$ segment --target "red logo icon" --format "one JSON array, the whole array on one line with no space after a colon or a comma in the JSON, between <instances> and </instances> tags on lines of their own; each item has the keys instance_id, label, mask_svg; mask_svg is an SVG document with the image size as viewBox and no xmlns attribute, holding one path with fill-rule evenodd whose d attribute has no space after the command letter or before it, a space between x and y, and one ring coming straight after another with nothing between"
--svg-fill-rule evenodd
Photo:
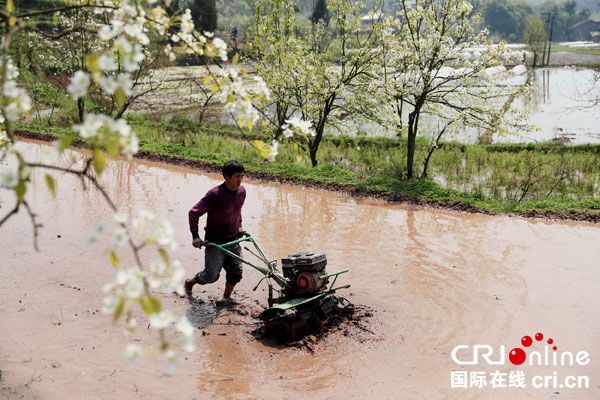
<instances>
[{"instance_id":1,"label":"red logo icon","mask_svg":"<svg viewBox=\"0 0 600 400\"><path fill-rule=\"evenodd\" d=\"M520 365L524 363L526 359L526 352L522 349L518 347L512 349L509 353L509 359L512 364L516 365ZM523 347L530 347L533 343L533 339L529 336L525 336L521 338L521 343ZM535 333L535 340L540 342L544 339L544 335L541 333ZM553 339L549 338L546 342L550 345L553 344ZM553 346L552 350L557 351L557 346Z\"/></svg>"}]
</instances>

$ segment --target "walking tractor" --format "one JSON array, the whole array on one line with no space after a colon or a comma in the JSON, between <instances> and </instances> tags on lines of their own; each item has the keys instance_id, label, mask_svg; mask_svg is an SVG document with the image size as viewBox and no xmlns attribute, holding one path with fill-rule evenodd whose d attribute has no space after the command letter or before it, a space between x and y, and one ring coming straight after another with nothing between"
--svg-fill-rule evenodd
<instances>
[{"instance_id":1,"label":"walking tractor","mask_svg":"<svg viewBox=\"0 0 600 400\"><path fill-rule=\"evenodd\" d=\"M259 316L264 322L266 336L288 341L299 337L305 333L316 328L331 314L344 308L342 299L332 296L337 290L351 287L347 285L335 287L335 283L339 275L348 272L348 269L328 274L326 271L327 259L325 254L305 252L294 254L282 259L282 274L277 269L277 260L269 261L260 246L250 234L244 233L242 238L223 244L217 244L210 242L202 242L202 246L212 246L216 248L261 272L264 276L253 289L257 290L262 281L266 281L268 288L268 308L262 312ZM250 241L254 245L255 251L243 247L262 262L264 266L257 265L227 250L227 246Z\"/></svg>"}]
</instances>

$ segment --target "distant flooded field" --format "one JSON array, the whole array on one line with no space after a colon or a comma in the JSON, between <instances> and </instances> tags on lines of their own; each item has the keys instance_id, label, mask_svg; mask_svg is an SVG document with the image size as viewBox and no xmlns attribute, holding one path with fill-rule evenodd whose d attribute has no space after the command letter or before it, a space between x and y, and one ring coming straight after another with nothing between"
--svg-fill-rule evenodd
<instances>
[{"instance_id":1,"label":"distant flooded field","mask_svg":"<svg viewBox=\"0 0 600 400\"><path fill-rule=\"evenodd\" d=\"M595 80L595 71L591 69L583 69L568 67L540 68L529 72L536 91L532 98L527 100L517 100L516 106L529 112L530 122L536 129L529 131L516 132L508 136L493 135L493 143L518 143L556 141L573 144L600 143L600 112L594 104L594 99L600 98L600 87ZM134 113L141 113L158 118L169 119L176 115L192 120L209 122L234 123L222 116L214 101L205 109L206 94L200 88L207 73L205 68L200 66L166 68L159 75L163 81L160 88L142 102L134 103L130 111ZM350 123L342 129L326 129L326 134L337 135L396 136L395 130L387 130L373 123ZM466 130L445 139L468 143L476 143L484 131L475 129ZM420 123L421 134L436 131L437 119L423 116ZM528 77L528 73L509 78L509 85L524 85ZM561 53L553 53L551 57L560 57ZM246 66L251 74L253 69Z\"/></svg>"}]
</instances>

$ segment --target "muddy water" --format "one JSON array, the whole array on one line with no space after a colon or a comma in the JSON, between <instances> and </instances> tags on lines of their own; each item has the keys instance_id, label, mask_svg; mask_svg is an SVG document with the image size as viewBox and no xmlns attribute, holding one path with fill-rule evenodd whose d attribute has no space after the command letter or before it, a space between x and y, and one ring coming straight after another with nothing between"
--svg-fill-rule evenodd
<instances>
[{"instance_id":1,"label":"muddy water","mask_svg":"<svg viewBox=\"0 0 600 400\"><path fill-rule=\"evenodd\" d=\"M519 98L514 105L516 109L524 111L528 114L528 123L535 129L519 130L509 135L494 133L493 143L531 143L553 141L578 145L591 143L596 144L600 143L600 115L597 110L596 102L600 95L600 89L596 82L596 72L590 69L562 68L552 68L539 68L527 74L508 78L506 84L517 86L525 85L528 79L536 90L530 98ZM467 127L451 135L447 134L442 140L466 143L477 143L486 130ZM370 122L360 122L350 128L348 134L354 134L358 131L369 136L381 136L396 137L397 133L394 129L385 130ZM433 136L439 130L440 122L437 118L427 115L419 120L419 131L426 136L430 131ZM326 134L339 135L338 129L328 129ZM407 108L405 117L409 114Z\"/></svg>"},{"instance_id":2,"label":"muddy water","mask_svg":"<svg viewBox=\"0 0 600 400\"><path fill-rule=\"evenodd\" d=\"M328 256L328 270L351 269L337 281L353 285L344 294L353 302L374 309L374 316L367 320L368 331L350 326L304 348L282 348L255 340L251 333L257 326L251 315L266 306L266 291L251 291L261 275L247 268L235 294L240 303L230 309L215 305L223 286L223 276L218 284L195 288L194 297L219 310L212 324L198 330L196 352L186 357L175 374L169 374L159 356L149 355L136 367L123 360L122 352L129 339L103 314L101 286L112 278L113 270L104 254L109 242L86 246L85 238L97 221L112 218L97 190L82 194L78 180L60 175L56 201L52 199L44 185L43 174L35 174L35 189L27 194L45 227L41 230L39 254L32 249L32 228L23 212L0 229L0 327L0 398L63 399L67 398L290 399L435 399L548 398L593 399L600 398L600 290L600 227L586 224L547 222L420 209L352 199L330 193L247 181L248 198L244 210L244 227L255 236L272 259L302 250L324 251ZM104 177L108 190L122 209L130 213L145 208L172 220L180 246L177 255L191 274L200 268L203 253L191 247L186 212L208 189L221 181L219 176L143 162L109 163ZM456 365L450 355L456 345L490 344L497 353L503 344L507 352L520 344L521 337L539 332L554 340L558 353L588 351L591 362L584 366L513 366L507 359L505 365ZM527 388L451 388L451 370L485 373L523 371ZM181 315L193 309L188 300L162 296L163 303ZM568 375L589 377L589 389L569 389L559 386ZM530 379L537 375L553 375L556 370L556 387L534 388ZM32 145L31 158L42 158L47 145ZM4 191L0 191L3 213L10 207ZM536 342L533 350L544 350L540 342Z\"/></svg>"}]
</instances>

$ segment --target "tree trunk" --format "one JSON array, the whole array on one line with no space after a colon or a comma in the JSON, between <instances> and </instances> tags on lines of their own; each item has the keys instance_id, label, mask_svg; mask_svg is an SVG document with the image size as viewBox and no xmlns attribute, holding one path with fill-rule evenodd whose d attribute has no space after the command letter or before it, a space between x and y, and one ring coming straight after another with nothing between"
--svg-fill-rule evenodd
<instances>
[{"instance_id":1,"label":"tree trunk","mask_svg":"<svg viewBox=\"0 0 600 400\"><path fill-rule=\"evenodd\" d=\"M412 180L413 176L414 156L416 144L416 137L418 125L418 110L416 109L409 114L408 128L407 157L407 178Z\"/></svg>"},{"instance_id":2,"label":"tree trunk","mask_svg":"<svg viewBox=\"0 0 600 400\"><path fill-rule=\"evenodd\" d=\"M83 123L84 113L84 103L83 98L79 98L77 99L78 113L80 123Z\"/></svg>"},{"instance_id":3,"label":"tree trunk","mask_svg":"<svg viewBox=\"0 0 600 400\"><path fill-rule=\"evenodd\" d=\"M127 108L128 108L129 104L129 103L126 102L117 113L115 117L115 119L119 119L122 118L123 115Z\"/></svg>"},{"instance_id":4,"label":"tree trunk","mask_svg":"<svg viewBox=\"0 0 600 400\"><path fill-rule=\"evenodd\" d=\"M326 122L331 111L336 97L333 93L327 100L322 113L316 126L315 133L315 138L309 142L309 151L313 168L317 166L317 160L316 158L319 146L323 136Z\"/></svg>"},{"instance_id":5,"label":"tree trunk","mask_svg":"<svg viewBox=\"0 0 600 400\"><path fill-rule=\"evenodd\" d=\"M315 138L309 141L309 152L311 160L312 167L317 167L317 155L320 143L322 139L325 125L323 119L321 119L316 127L315 132Z\"/></svg>"},{"instance_id":6,"label":"tree trunk","mask_svg":"<svg viewBox=\"0 0 600 400\"><path fill-rule=\"evenodd\" d=\"M312 143L309 150L311 161L311 163L313 168L317 166L317 158L316 160L318 145L317 148L313 148Z\"/></svg>"},{"instance_id":7,"label":"tree trunk","mask_svg":"<svg viewBox=\"0 0 600 400\"><path fill-rule=\"evenodd\" d=\"M277 102L276 105L277 127L274 137L275 141L276 139L277 141L283 132L282 125L286 124L285 123L287 110L288 110L288 107L283 105L281 102Z\"/></svg>"}]
</instances>

